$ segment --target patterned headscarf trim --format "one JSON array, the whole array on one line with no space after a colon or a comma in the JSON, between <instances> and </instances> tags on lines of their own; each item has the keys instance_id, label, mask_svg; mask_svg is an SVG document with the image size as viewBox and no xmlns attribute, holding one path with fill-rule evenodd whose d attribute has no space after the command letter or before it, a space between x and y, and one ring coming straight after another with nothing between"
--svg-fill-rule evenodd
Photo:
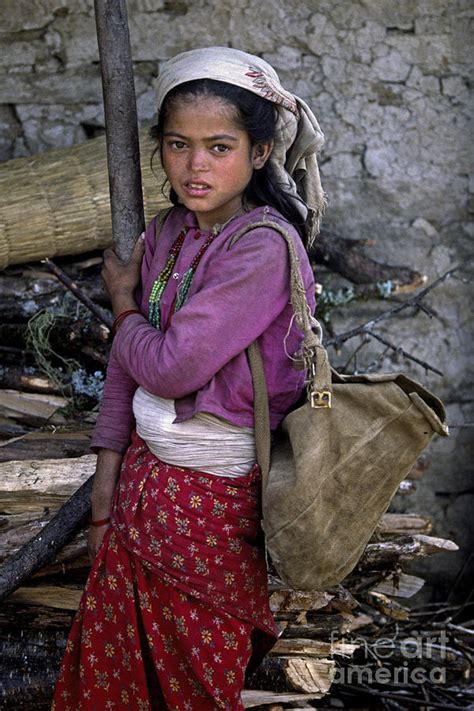
<instances>
[{"instance_id":1,"label":"patterned headscarf trim","mask_svg":"<svg viewBox=\"0 0 474 711\"><path fill-rule=\"evenodd\" d=\"M309 246L319 231L319 224L326 202L320 179L317 157L324 143L324 136L312 111L303 100L284 89L275 70L266 62L260 58L242 51L226 47L209 47L180 53L169 60L162 67L157 82L157 102L159 111L168 92L179 84L198 79L212 79L233 84L248 90L275 104L278 111L275 143L270 159L277 180L290 197L296 209L304 221Z\"/></svg>"}]
</instances>

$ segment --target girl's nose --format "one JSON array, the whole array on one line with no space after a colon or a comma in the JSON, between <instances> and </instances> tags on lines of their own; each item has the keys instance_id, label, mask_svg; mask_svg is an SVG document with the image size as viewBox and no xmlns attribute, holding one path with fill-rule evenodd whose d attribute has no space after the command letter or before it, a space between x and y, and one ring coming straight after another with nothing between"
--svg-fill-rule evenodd
<instances>
[{"instance_id":1,"label":"girl's nose","mask_svg":"<svg viewBox=\"0 0 474 711\"><path fill-rule=\"evenodd\" d=\"M206 151L205 149L196 149L190 151L188 155L189 165L189 170L203 171L207 170L208 166Z\"/></svg>"}]
</instances>

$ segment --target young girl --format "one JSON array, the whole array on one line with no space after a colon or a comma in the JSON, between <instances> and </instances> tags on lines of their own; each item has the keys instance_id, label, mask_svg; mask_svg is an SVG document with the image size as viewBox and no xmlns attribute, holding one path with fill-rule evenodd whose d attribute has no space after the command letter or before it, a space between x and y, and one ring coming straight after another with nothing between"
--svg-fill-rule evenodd
<instances>
[{"instance_id":1,"label":"young girl","mask_svg":"<svg viewBox=\"0 0 474 711\"><path fill-rule=\"evenodd\" d=\"M253 228L231 247L231 239L244 225L271 220L281 224L294 238L309 302L314 306L314 282L305 247L313 237L324 202L315 156L324 140L316 120L306 104L283 89L274 70L259 58L234 49L215 47L182 53L166 63L158 80L158 124L153 129L174 208L154 219L137 243L130 261L122 264L111 250L105 253L103 276L114 308L115 333L101 409L92 444L98 456L93 492L89 549L94 562L68 642L52 708L75 711L114 709L238 710L247 666L256 664L277 639L268 603L266 566L260 523L260 473L255 454L252 381L245 350L256 339L262 354L269 398L271 428L276 428L303 390L305 373L294 368L291 357L299 348L303 336L292 320L288 250L281 235L269 227Z\"/></svg>"}]
</instances>

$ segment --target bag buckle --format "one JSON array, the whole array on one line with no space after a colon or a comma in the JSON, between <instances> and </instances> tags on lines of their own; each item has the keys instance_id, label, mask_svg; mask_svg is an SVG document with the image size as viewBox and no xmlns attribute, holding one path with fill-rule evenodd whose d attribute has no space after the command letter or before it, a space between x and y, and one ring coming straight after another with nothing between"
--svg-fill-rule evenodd
<instances>
[{"instance_id":1,"label":"bag buckle","mask_svg":"<svg viewBox=\"0 0 474 711\"><path fill-rule=\"evenodd\" d=\"M310 399L311 407L316 409L323 408L332 408L331 399L331 392L328 390L323 390L321 391L311 391L310 395Z\"/></svg>"}]
</instances>

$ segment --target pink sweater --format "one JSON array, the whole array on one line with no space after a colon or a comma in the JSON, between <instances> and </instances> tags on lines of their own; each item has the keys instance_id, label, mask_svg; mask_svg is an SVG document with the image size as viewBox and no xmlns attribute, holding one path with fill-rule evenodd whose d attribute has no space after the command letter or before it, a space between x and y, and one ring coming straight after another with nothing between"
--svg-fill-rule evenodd
<instances>
[{"instance_id":1,"label":"pink sweater","mask_svg":"<svg viewBox=\"0 0 474 711\"><path fill-rule=\"evenodd\" d=\"M199 229L193 213L178 206L169 214L159 237L155 242L155 220L151 221L146 233L139 304L142 314L129 315L120 327L113 343L101 406L91 444L93 448L103 447L120 452L126 451L134 425L132 403L137 384L162 397L174 399L178 421L185 421L201 410L220 416L237 425L253 427L253 393L250 370L245 352L248 345L257 339L262 353L269 397L271 427L275 429L302 392L306 372L295 370L285 351L284 342L291 320L289 261L286 243L278 233L266 228L258 228L246 234L229 250L229 244L234 233L244 225L261 220L264 207L257 208L231 221L205 252L192 281L187 301L173 316L166 330L161 332L148 323L148 299L155 279L164 266L171 246L185 223L190 226L173 272L180 276L169 280L161 301L162 323L166 324L179 282L208 233ZM314 309L314 281L311 267L303 245L296 231L277 211L270 209L267 218L278 222L294 236L309 303ZM287 353L294 354L302 341L301 331L293 324L286 339Z\"/></svg>"}]
</instances>

